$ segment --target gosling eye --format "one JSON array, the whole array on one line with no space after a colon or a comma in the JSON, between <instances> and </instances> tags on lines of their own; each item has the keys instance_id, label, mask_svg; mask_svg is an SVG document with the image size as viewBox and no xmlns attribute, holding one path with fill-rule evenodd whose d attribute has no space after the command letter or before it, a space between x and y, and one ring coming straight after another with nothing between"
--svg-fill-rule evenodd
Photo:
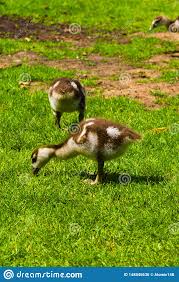
<instances>
[{"instance_id":1,"label":"gosling eye","mask_svg":"<svg viewBox=\"0 0 179 282\"><path fill-rule=\"evenodd\" d=\"M35 163L37 160L37 156L33 156L32 159L32 163Z\"/></svg>"}]
</instances>

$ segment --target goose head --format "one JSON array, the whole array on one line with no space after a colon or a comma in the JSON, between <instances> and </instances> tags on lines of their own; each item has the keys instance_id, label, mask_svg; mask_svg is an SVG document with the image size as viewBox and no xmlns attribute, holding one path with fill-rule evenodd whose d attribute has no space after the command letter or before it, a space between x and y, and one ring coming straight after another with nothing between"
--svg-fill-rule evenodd
<instances>
[{"instance_id":1,"label":"goose head","mask_svg":"<svg viewBox=\"0 0 179 282\"><path fill-rule=\"evenodd\" d=\"M54 155L55 149L46 147L40 147L42 148L35 149L32 154L31 156L32 168L32 173L35 175L37 175L40 170Z\"/></svg>"},{"instance_id":2,"label":"goose head","mask_svg":"<svg viewBox=\"0 0 179 282\"><path fill-rule=\"evenodd\" d=\"M171 22L167 17L161 16L159 16L155 18L152 22L150 29L149 29L150 31L159 26L164 25L168 26L169 24L169 22Z\"/></svg>"}]
</instances>

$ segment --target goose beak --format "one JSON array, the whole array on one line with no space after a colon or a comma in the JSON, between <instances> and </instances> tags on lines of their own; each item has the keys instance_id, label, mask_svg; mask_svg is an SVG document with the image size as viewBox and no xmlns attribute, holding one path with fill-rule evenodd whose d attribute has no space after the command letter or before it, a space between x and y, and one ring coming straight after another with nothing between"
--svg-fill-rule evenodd
<instances>
[{"instance_id":1,"label":"goose beak","mask_svg":"<svg viewBox=\"0 0 179 282\"><path fill-rule=\"evenodd\" d=\"M40 169L38 168L32 168L32 171L33 175L37 175Z\"/></svg>"}]
</instances>

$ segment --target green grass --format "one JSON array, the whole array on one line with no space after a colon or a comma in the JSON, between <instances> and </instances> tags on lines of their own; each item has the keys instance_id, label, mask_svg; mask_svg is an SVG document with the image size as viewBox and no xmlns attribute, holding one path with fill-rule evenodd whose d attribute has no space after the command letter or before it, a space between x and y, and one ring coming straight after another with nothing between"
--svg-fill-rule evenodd
<instances>
[{"instance_id":1,"label":"green grass","mask_svg":"<svg viewBox=\"0 0 179 282\"><path fill-rule=\"evenodd\" d=\"M160 91L161 90L154 90L156 91L151 91L151 94L156 97L155 103L163 106L173 108L177 113L179 106L179 94L174 97L173 96L169 96L165 93Z\"/></svg>"},{"instance_id":2,"label":"green grass","mask_svg":"<svg viewBox=\"0 0 179 282\"><path fill-rule=\"evenodd\" d=\"M47 41L43 42L43 41L39 42L32 40L29 42L24 39L25 40L5 39L1 38L0 41L0 54L13 54L20 51L24 50L25 51L30 51L35 52L48 58L52 60L54 59L73 58L83 57L83 53L88 51L88 49L80 48L75 48L77 49L73 51L72 44L64 42L53 42ZM50 48L51 52L48 52Z\"/></svg>"},{"instance_id":3,"label":"green grass","mask_svg":"<svg viewBox=\"0 0 179 282\"><path fill-rule=\"evenodd\" d=\"M115 43L110 43L102 42L96 43L95 47L94 48L94 52L99 53L103 55L110 56L121 56L129 62L134 64L137 65L141 65L141 63L147 59L155 55L165 53L163 52L168 52L175 51L176 49L176 45L172 42L162 41L156 38L146 38L134 37L131 43L132 44L127 44L123 45Z\"/></svg>"},{"instance_id":4,"label":"green grass","mask_svg":"<svg viewBox=\"0 0 179 282\"><path fill-rule=\"evenodd\" d=\"M63 71L50 67L46 67L45 65L41 65L39 64L30 66L26 64L23 64L23 65L16 68L15 67L4 69L6 70L0 71L7 80L7 84L3 85L2 86L2 90L4 86L5 87L4 91L10 90L10 91L14 90L12 88L16 87L17 88L19 84L19 80L23 77L23 74L29 74L31 81L35 82L36 81L41 81L50 82L56 78L62 76L74 76L75 72L73 71Z\"/></svg>"},{"instance_id":5,"label":"green grass","mask_svg":"<svg viewBox=\"0 0 179 282\"><path fill-rule=\"evenodd\" d=\"M172 83L178 82L179 80L179 71L177 70L173 71L169 70L167 71L165 71L163 72L161 78L160 76L160 80L165 81Z\"/></svg>"},{"instance_id":6,"label":"green grass","mask_svg":"<svg viewBox=\"0 0 179 282\"><path fill-rule=\"evenodd\" d=\"M20 0L16 2L12 0L2 0L0 6L0 14L9 14L14 15L14 14L27 17L28 16L33 18L33 21L44 21L49 24L52 23L67 22L78 23L82 25L82 27L88 27L93 28L94 26L100 29L105 29L109 30L118 29L126 30L130 32L141 31L148 31L150 24L154 17L161 14L165 14L172 18L177 17L178 15L178 0L171 1L169 0L153 0L152 5L150 1L130 0L126 0L122 2L118 2L111 0L107 2L104 0L97 1L91 0L84 1L80 0L75 0L72 5L71 0L60 1L56 0L49 1L43 0L44 1L37 0L34 6L33 0L25 0L27 1Z\"/></svg>"},{"instance_id":7,"label":"green grass","mask_svg":"<svg viewBox=\"0 0 179 282\"><path fill-rule=\"evenodd\" d=\"M48 103L47 94L39 91L35 94L30 94L27 89L20 89L16 84L19 73L25 71L24 67L19 67L17 72L12 68L2 71L2 78L0 102L1 106L1 182L1 241L0 248L1 256L0 265L29 265L98 266L122 265L145 266L172 266L177 264L177 256L175 247L177 236L170 231L172 225L178 221L177 204L178 158L177 153L178 135L170 129L178 122L176 111L171 106L155 111L147 110L139 104L124 98L103 99L96 97L88 97L88 106L87 117L100 116L125 123L142 133L143 139L140 143L133 145L123 157L105 164L107 176L106 184L93 187L84 183L84 179L95 173L95 163L82 157L61 162L53 161L43 169L38 177L32 177L31 170L30 156L33 148L41 144L58 143L65 139L68 134L65 130L60 131L54 127L53 117ZM65 114L62 119L62 127L67 129L69 125L77 120L76 114ZM124 172L131 176L131 182L127 185L120 184L118 180L119 175ZM34 80L41 77L41 67L31 69L31 75ZM152 128L167 127L166 131L156 133ZM15 87L12 91L7 86L9 78ZM51 68L47 74L52 78Z\"/></svg>"},{"instance_id":8,"label":"green grass","mask_svg":"<svg viewBox=\"0 0 179 282\"><path fill-rule=\"evenodd\" d=\"M46 92L36 90L34 94L29 88L20 88L19 79L24 74L28 74L33 82L39 81L48 84L57 77L64 76L77 77L82 70L62 71L56 68L39 65L29 65L25 60L21 66L7 68L0 71L0 118L1 122L0 167L1 181L0 192L0 223L0 266L25 266L177 266L176 246L178 237L178 230L173 231L173 227L178 221L177 191L179 182L178 151L179 132L178 115L179 97L170 97L161 91L156 91L152 93L162 107L157 110L150 110L135 101L122 97L106 99L101 96L103 90L96 88L99 77L93 76L82 79L84 85L93 87L93 96L87 95L87 107L86 118L99 116L126 124L142 134L144 139L130 147L124 157L105 163L106 180L103 185L91 186L85 183L84 179L93 177L96 169L93 161L80 157L66 161L51 161L41 172L38 177L32 177L30 155L34 148L42 144L59 143L68 136L68 127L77 120L77 113L67 114L62 117L62 131L55 127ZM166 1L158 0L150 1L128 0L124 2L111 1L73 1L73 10L71 0L59 1L22 1L2 0L0 4L0 14L31 16L34 21L48 24L62 22L69 23L76 22L87 28L89 33L97 28L99 32L105 29L107 33L116 29L130 32L147 31L153 17L162 13L172 17L176 17L178 1ZM122 57L123 63L158 69L161 73L159 80L174 83L178 81L178 59L172 59L164 69L160 66L149 65L147 60L154 55L175 51L178 45L176 42L168 42L153 38L145 38L134 36L129 44L120 44L114 39L110 42L104 39L97 40L86 47L78 47L68 42L30 41L15 39L0 39L0 54L7 55L22 51L32 51L44 56L50 60L68 58L81 58L89 65L93 64L86 56L93 54ZM122 173L128 174L131 180L126 186L118 181Z\"/></svg>"},{"instance_id":9,"label":"green grass","mask_svg":"<svg viewBox=\"0 0 179 282\"><path fill-rule=\"evenodd\" d=\"M0 54L12 54L18 52L22 50L28 51L32 51L44 56L52 60L54 59L73 58L80 58L85 60L85 56L92 54L99 54L105 56L111 57L116 56L120 56L127 62L134 65L138 66L143 65L143 62L153 56L159 54L166 52L171 52L176 50L176 44L172 42L164 41L164 42L156 38L144 38L136 37L132 39L130 44L119 44L115 42L111 43L106 42L103 40L101 40L92 44L88 47L76 47L76 48L69 43L61 42L48 42L50 41L42 42L33 41L28 42L25 40L3 39L0 39ZM53 51L49 52L49 47Z\"/></svg>"}]
</instances>

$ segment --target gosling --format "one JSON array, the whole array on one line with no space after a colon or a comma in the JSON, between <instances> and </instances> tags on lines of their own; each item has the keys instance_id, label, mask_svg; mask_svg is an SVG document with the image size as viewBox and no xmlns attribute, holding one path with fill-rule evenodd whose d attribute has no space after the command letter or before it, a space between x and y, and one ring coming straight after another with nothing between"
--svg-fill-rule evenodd
<instances>
[{"instance_id":1,"label":"gosling","mask_svg":"<svg viewBox=\"0 0 179 282\"><path fill-rule=\"evenodd\" d=\"M85 90L83 86L81 85L79 81L67 78L59 78L54 81L49 90L48 95L49 100L53 113L55 117L55 122L58 127L61 128L60 123L61 117L64 112L71 112L78 111L79 113L79 122L83 120L84 119L85 105Z\"/></svg>"},{"instance_id":2,"label":"gosling","mask_svg":"<svg viewBox=\"0 0 179 282\"><path fill-rule=\"evenodd\" d=\"M179 17L178 17L174 20L172 20L164 16L159 16L155 18L152 22L151 26L149 30L151 30L159 26L163 26L162 25L166 26L167 30L171 32L179 32Z\"/></svg>"},{"instance_id":3,"label":"gosling","mask_svg":"<svg viewBox=\"0 0 179 282\"><path fill-rule=\"evenodd\" d=\"M101 183L103 179L103 174L104 162L115 158L119 156L124 153L128 146L128 145L141 138L139 134L128 128L122 125L106 120L98 118L91 118L81 122L78 126L78 133L77 131L73 134L70 135L68 139L64 142L60 144L56 145L46 145L41 147L34 150L31 156L32 164L32 171L35 176L40 170L48 161L54 157L57 157L63 160L81 155L83 155L91 159L96 161L98 165L97 175L95 181L90 184L94 184Z\"/></svg>"}]
</instances>

